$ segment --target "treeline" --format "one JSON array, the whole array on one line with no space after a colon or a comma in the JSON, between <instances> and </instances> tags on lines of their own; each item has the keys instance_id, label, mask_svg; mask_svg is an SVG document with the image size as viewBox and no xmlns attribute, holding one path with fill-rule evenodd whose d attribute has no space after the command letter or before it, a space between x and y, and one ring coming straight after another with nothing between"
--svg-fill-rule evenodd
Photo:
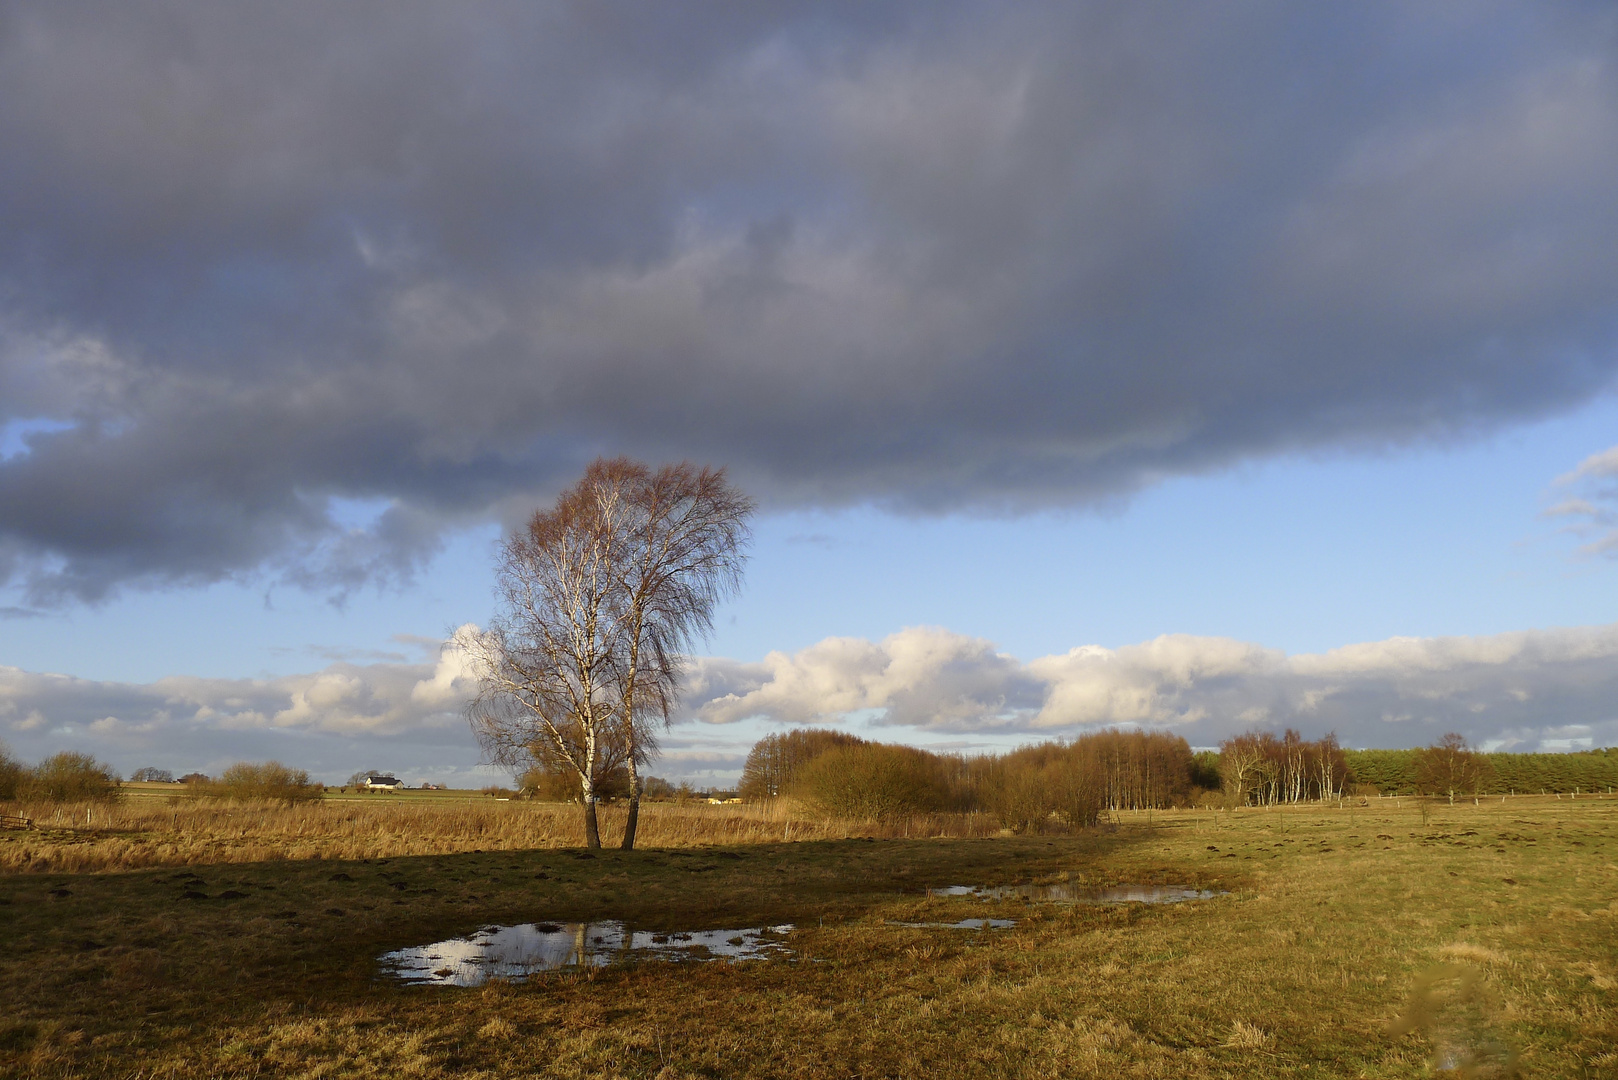
<instances>
[{"instance_id":1,"label":"treeline","mask_svg":"<svg viewBox=\"0 0 1618 1080\"><path fill-rule=\"evenodd\" d=\"M818 729L803 729L767 736L753 747L744 767L738 794L750 801L788 796L827 816L867 819L940 812L981 812L994 816L1004 827L1037 832L1051 825L1082 826L1093 824L1105 810L1151 808L1185 804L1197 790L1192 752L1183 738L1163 733L1104 731L1071 742L1049 742L999 755L971 756L933 753L912 747L871 742L845 733Z\"/></svg>"},{"instance_id":2,"label":"treeline","mask_svg":"<svg viewBox=\"0 0 1618 1080\"><path fill-rule=\"evenodd\" d=\"M788 797L826 815L867 820L935 812L983 812L1012 829L1036 832L1051 824L1089 826L1105 811L1157 809L1195 805L1275 805L1330 800L1348 794L1432 793L1449 795L1589 791L1618 787L1618 749L1564 754L1483 754L1468 749L1460 735L1450 734L1432 747L1398 751L1351 751L1340 746L1334 734L1307 741L1296 731L1246 733L1225 741L1218 752L1194 753L1182 737L1160 732L1102 731L1068 742L1048 742L999 755L962 756L867 741L846 733L820 729L800 729L765 737L753 747L744 767L738 793L748 801Z\"/></svg>"},{"instance_id":3,"label":"treeline","mask_svg":"<svg viewBox=\"0 0 1618 1080\"><path fill-rule=\"evenodd\" d=\"M1482 753L1477 756L1487 765L1479 785L1479 794L1520 794L1589 792L1618 789L1618 747L1563 753ZM1348 750L1345 757L1355 783L1384 795L1416 795L1422 786L1419 768L1423 750Z\"/></svg>"},{"instance_id":4,"label":"treeline","mask_svg":"<svg viewBox=\"0 0 1618 1080\"><path fill-rule=\"evenodd\" d=\"M119 800L123 793L118 771L87 754L67 750L49 757L31 767L17 760L0 745L0 802L87 802ZM309 779L308 774L273 761L262 763L238 763L225 770L217 780L196 774L185 778L191 794L235 800L271 800L296 803L323 797L324 786ZM159 771L154 769L137 770L136 779Z\"/></svg>"},{"instance_id":5,"label":"treeline","mask_svg":"<svg viewBox=\"0 0 1618 1080\"><path fill-rule=\"evenodd\" d=\"M1221 790L1238 805L1269 805L1315 801L1338 797L1350 775L1345 754L1333 733L1314 741L1305 741L1296 730L1288 729L1280 738L1269 732L1248 732L1223 742L1216 765Z\"/></svg>"}]
</instances>

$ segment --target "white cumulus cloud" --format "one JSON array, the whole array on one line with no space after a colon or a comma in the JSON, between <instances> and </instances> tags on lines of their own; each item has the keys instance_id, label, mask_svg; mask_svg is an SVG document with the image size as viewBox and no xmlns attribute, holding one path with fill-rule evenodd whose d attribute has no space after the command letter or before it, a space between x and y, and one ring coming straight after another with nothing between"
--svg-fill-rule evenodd
<instances>
[{"instance_id":1,"label":"white cumulus cloud","mask_svg":"<svg viewBox=\"0 0 1618 1080\"><path fill-rule=\"evenodd\" d=\"M732 780L754 738L779 726L835 725L878 739L980 747L1075 735L1109 726L1157 727L1180 733L1195 745L1210 745L1245 729L1296 727L1312 736L1334 730L1347 745L1396 747L1427 744L1450 730L1491 748L1563 750L1618 743L1618 624L1465 637L1393 638L1299 656L1230 638L1171 635L1113 649L1091 644L1023 662L983 639L935 627L908 628L878 641L836 636L791 654L775 651L756 663L709 656L693 663L676 726L664 737L665 759L653 771L706 783ZM15 753L30 761L62 749L88 750L126 772L145 765L212 772L235 760L278 758L334 781L360 768L384 766L414 777L472 780L480 757L461 710L474 688L461 654L451 646L426 663L333 663L318 671L272 679L169 678L146 684L102 682L0 667L0 732Z\"/></svg>"},{"instance_id":2,"label":"white cumulus cloud","mask_svg":"<svg viewBox=\"0 0 1618 1080\"><path fill-rule=\"evenodd\" d=\"M1394 638L1297 656L1229 638L1170 635L1115 649L1089 645L1024 663L994 649L991 643L937 628L909 628L879 642L832 638L794 654L772 653L757 665L705 659L688 687L687 708L695 719L721 724L750 719L789 725L854 721L926 731L1025 733L1030 737L1062 736L1114 725L1172 727L1197 744L1209 744L1252 726L1332 730L1352 745L1401 746L1425 743L1452 729L1493 745L1564 748L1618 739L1618 635L1618 625L1468 637Z\"/></svg>"}]
</instances>

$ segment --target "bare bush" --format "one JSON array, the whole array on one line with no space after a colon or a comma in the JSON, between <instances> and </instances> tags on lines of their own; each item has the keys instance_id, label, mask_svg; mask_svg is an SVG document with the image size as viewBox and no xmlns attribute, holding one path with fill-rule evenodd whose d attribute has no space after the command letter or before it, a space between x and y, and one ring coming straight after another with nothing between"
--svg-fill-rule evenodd
<instances>
[{"instance_id":1,"label":"bare bush","mask_svg":"<svg viewBox=\"0 0 1618 1080\"><path fill-rule=\"evenodd\" d=\"M755 801L778 797L787 793L795 786L803 769L820 755L834 748L861 745L866 741L847 733L823 729L808 728L767 735L753 746L746 760L738 787L738 793L744 800Z\"/></svg>"},{"instance_id":2,"label":"bare bush","mask_svg":"<svg viewBox=\"0 0 1618 1080\"><path fill-rule=\"evenodd\" d=\"M16 798L26 773L25 767L18 761L10 756L4 745L0 743L0 801L9 801Z\"/></svg>"},{"instance_id":3,"label":"bare bush","mask_svg":"<svg viewBox=\"0 0 1618 1080\"><path fill-rule=\"evenodd\" d=\"M980 776L975 786L973 805L992 814L1003 826L1022 832L1044 832L1053 825L1078 828L1095 824L1104 805L1108 788L1106 768L1092 745L1082 740L1072 744L1048 743L1022 749L997 758L981 759Z\"/></svg>"},{"instance_id":4,"label":"bare bush","mask_svg":"<svg viewBox=\"0 0 1618 1080\"><path fill-rule=\"evenodd\" d=\"M314 800L323 797L324 787L311 781L306 771L292 769L276 761L256 764L243 762L231 766L216 780L203 785L205 794L215 797L236 800L267 800L290 803Z\"/></svg>"},{"instance_id":5,"label":"bare bush","mask_svg":"<svg viewBox=\"0 0 1618 1080\"><path fill-rule=\"evenodd\" d=\"M90 755L78 752L64 751L47 758L32 769L24 771L19 780L17 795L20 799L51 803L113 801L121 796L119 776L111 767L103 764Z\"/></svg>"},{"instance_id":6,"label":"bare bush","mask_svg":"<svg viewBox=\"0 0 1618 1080\"><path fill-rule=\"evenodd\" d=\"M951 801L950 787L939 757L912 747L867 743L832 747L804 766L793 793L827 817L880 821L906 815L931 813L944 810Z\"/></svg>"},{"instance_id":7,"label":"bare bush","mask_svg":"<svg viewBox=\"0 0 1618 1080\"><path fill-rule=\"evenodd\" d=\"M1105 732L1085 736L1072 743L1047 742L999 756L940 755L910 747L870 743L845 733L816 729L804 729L767 736L754 745L743 771L740 793L752 802L787 793L826 816L885 820L897 815L943 812L985 812L1006 827L1021 831L1092 826L1104 808L1126 810L1186 805L1192 799L1192 755L1184 738L1161 733Z\"/></svg>"}]
</instances>

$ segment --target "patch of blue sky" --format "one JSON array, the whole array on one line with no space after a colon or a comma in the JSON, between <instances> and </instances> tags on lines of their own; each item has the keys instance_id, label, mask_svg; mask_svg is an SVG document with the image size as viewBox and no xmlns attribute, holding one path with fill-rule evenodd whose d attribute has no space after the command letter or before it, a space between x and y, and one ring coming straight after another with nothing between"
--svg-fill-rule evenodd
<instances>
[{"instance_id":1,"label":"patch of blue sky","mask_svg":"<svg viewBox=\"0 0 1618 1080\"><path fill-rule=\"evenodd\" d=\"M346 532L367 532L373 530L385 512L396 504L394 499L382 497L364 498L332 497L326 501L326 514L338 527Z\"/></svg>"},{"instance_id":2,"label":"patch of blue sky","mask_svg":"<svg viewBox=\"0 0 1618 1080\"><path fill-rule=\"evenodd\" d=\"M11 419L0 425L0 462L31 453L30 437L67 430L76 426L74 422L44 417Z\"/></svg>"},{"instance_id":3,"label":"patch of blue sky","mask_svg":"<svg viewBox=\"0 0 1618 1080\"><path fill-rule=\"evenodd\" d=\"M1553 484L1586 457L1618 442L1618 402L1608 396L1570 415L1471 442L1398 448L1375 453L1277 457L1210 475L1171 479L1141 492L1118 510L1038 514L1018 519L900 518L867 509L778 515L760 521L744 595L720 616L710 651L748 661L772 649L793 652L833 634L880 639L908 625L936 625L983 637L1024 660L1092 643L1115 647L1173 632L1227 636L1297 653L1390 637L1487 634L1534 627L1609 623L1618 609L1618 569L1605 560L1578 555L1578 540L1540 513L1560 497Z\"/></svg>"}]
</instances>

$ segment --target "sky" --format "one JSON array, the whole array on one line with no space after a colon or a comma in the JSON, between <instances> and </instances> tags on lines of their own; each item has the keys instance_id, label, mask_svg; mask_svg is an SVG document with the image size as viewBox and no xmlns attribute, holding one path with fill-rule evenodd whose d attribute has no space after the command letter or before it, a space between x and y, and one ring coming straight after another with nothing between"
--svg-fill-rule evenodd
<instances>
[{"instance_id":1,"label":"sky","mask_svg":"<svg viewBox=\"0 0 1618 1080\"><path fill-rule=\"evenodd\" d=\"M605 453L719 465L760 503L745 588L702 645L655 773L723 785L761 733L807 723L968 753L1119 725L1170 729L1203 747L1247 728L1335 731L1350 746L1420 746L1452 730L1487 748L1560 750L1618 744L1618 396L1618 15L1607 5L803 4L296 4L240 9L139 0L117 7L0 3L0 436L0 741L26 761L66 748L177 773L275 757L329 780L380 767L414 781L488 782L462 712L470 675L446 639L491 617L497 541Z\"/></svg>"}]
</instances>

